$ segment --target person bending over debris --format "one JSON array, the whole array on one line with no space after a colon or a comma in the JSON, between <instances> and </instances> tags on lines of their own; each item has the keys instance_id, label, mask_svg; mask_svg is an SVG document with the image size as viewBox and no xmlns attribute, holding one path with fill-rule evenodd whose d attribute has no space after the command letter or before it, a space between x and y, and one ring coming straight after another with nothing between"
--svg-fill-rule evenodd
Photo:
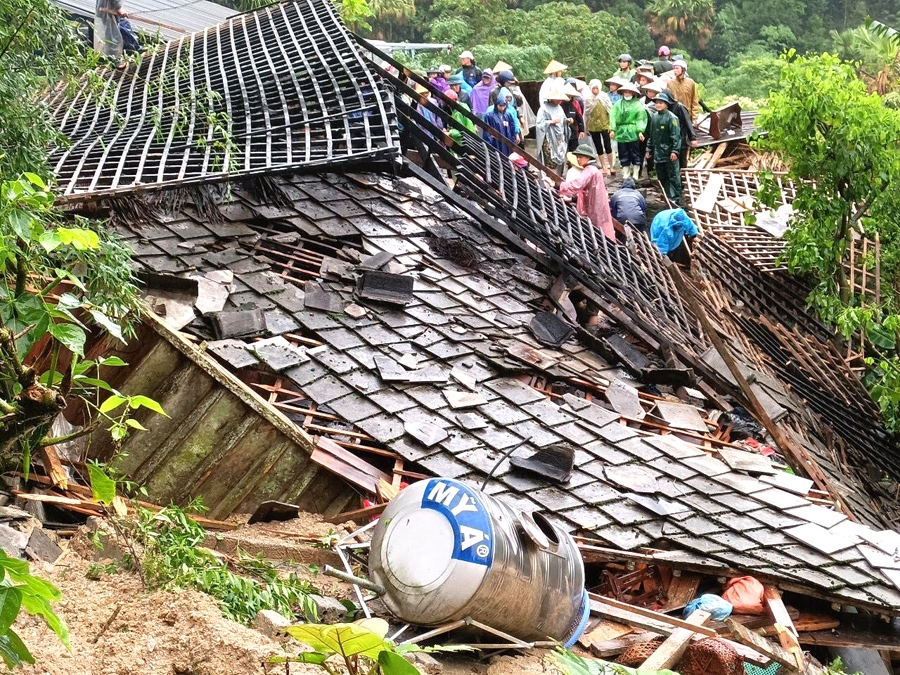
<instances>
[{"instance_id":1,"label":"person bending over debris","mask_svg":"<svg viewBox=\"0 0 900 675\"><path fill-rule=\"evenodd\" d=\"M650 236L651 240L663 254L668 256L673 262L689 267L691 263L690 244L698 233L698 229L682 208L662 210L653 219L650 229Z\"/></svg>"},{"instance_id":2,"label":"person bending over debris","mask_svg":"<svg viewBox=\"0 0 900 675\"><path fill-rule=\"evenodd\" d=\"M673 100L667 91L663 91L653 99L656 112L652 114L648 126L646 157L653 158L658 178L668 199L675 205L680 205L682 189L678 154L681 147L681 133L679 121L668 108Z\"/></svg>"},{"instance_id":3,"label":"person bending over debris","mask_svg":"<svg viewBox=\"0 0 900 675\"><path fill-rule=\"evenodd\" d=\"M562 182L559 186L560 195L575 195L577 199L577 211L583 216L588 218L594 226L601 230L608 239L615 241L615 233L609 206L608 194L603 177L603 173L597 164L597 155L590 143L582 143L573 152L582 170L579 176L569 181Z\"/></svg>"},{"instance_id":4,"label":"person bending over debris","mask_svg":"<svg viewBox=\"0 0 900 675\"><path fill-rule=\"evenodd\" d=\"M643 232L647 231L646 210L646 201L642 193L636 187L634 179L628 177L623 180L622 187L614 193L610 200L610 209L612 217L623 223L628 223Z\"/></svg>"}]
</instances>

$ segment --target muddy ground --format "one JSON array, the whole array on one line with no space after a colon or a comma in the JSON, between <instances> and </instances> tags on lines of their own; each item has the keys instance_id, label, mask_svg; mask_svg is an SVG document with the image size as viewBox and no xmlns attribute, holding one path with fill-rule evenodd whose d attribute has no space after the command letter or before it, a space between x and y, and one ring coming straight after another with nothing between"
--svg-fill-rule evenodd
<instances>
[{"instance_id":1,"label":"muddy ground","mask_svg":"<svg viewBox=\"0 0 900 675\"><path fill-rule=\"evenodd\" d=\"M71 651L67 651L41 620L22 614L14 627L36 657L36 663L17 671L23 675L261 675L323 673L318 667L304 664L276 665L265 663L269 656L295 649L288 638L274 640L257 631L224 618L213 598L192 590L147 591L136 573L120 571L89 578L88 572L97 555L84 532L65 544L66 551L56 564L32 562L32 571L56 585L64 596L55 609L66 622L70 631ZM343 583L315 572L335 555L321 547L321 541L340 529L321 522L317 515L301 514L301 518L283 523L254 524L209 540L210 548L231 549L237 541L243 549L257 549L276 562L293 561L292 571L303 570L306 578L324 593L340 599L350 597L351 589ZM435 654L444 675L535 675L557 672L545 651L524 655Z\"/></svg>"}]
</instances>

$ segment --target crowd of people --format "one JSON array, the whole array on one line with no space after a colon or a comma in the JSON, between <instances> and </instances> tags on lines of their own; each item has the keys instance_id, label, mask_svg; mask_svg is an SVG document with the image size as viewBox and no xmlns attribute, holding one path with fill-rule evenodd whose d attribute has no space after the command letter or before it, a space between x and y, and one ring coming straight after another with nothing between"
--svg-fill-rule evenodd
<instances>
[{"instance_id":1,"label":"crowd of people","mask_svg":"<svg viewBox=\"0 0 900 675\"><path fill-rule=\"evenodd\" d=\"M615 72L608 79L585 82L566 75L567 65L553 59L544 69L545 78L538 95L539 109L533 112L518 85L512 66L501 61L492 68L479 69L470 51L463 51L457 69L443 64L426 72L430 83L457 105L451 117L472 133L478 133L468 116L458 112L459 107L481 119L494 133L479 131L484 141L522 166L515 151L534 128L539 162L567 179L557 186L561 195L575 198L577 211L590 220L609 240L616 241L613 218L646 232L663 253L683 263L687 255L685 240L697 234L696 228L680 207L682 198L681 169L686 165L690 149L696 146L694 124L701 112L696 83L688 75L688 65L682 56L672 58L668 46L661 46L656 61L643 60L636 64L630 54L620 54ZM637 188L637 180L655 175L672 207L659 213L647 227L646 200ZM440 106L425 87L418 87L420 113L438 129L445 128L432 109ZM618 169L624 178L621 188L609 199L604 177L616 175ZM449 146L463 141L461 131L453 125L443 130Z\"/></svg>"}]
</instances>

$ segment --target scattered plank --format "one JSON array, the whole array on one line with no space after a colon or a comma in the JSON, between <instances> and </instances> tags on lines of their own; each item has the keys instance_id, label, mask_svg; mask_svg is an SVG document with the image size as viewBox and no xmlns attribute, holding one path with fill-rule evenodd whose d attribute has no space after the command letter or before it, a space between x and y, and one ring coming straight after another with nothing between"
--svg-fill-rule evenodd
<instances>
[{"instance_id":1,"label":"scattered plank","mask_svg":"<svg viewBox=\"0 0 900 675\"><path fill-rule=\"evenodd\" d=\"M797 675L801 673L805 675L823 675L824 670L807 663L804 670L798 670L795 656L778 645L768 640L763 636L753 632L729 618L725 620L733 636L734 641L745 645L784 666L784 675Z\"/></svg>"},{"instance_id":2,"label":"scattered plank","mask_svg":"<svg viewBox=\"0 0 900 675\"><path fill-rule=\"evenodd\" d=\"M341 524L349 521L366 520L372 516L381 515L388 505L387 503L383 503L368 507L344 512L329 518L325 518L324 521L332 524Z\"/></svg>"},{"instance_id":3,"label":"scattered plank","mask_svg":"<svg viewBox=\"0 0 900 675\"><path fill-rule=\"evenodd\" d=\"M620 623L607 620L602 620L580 636L578 642L583 646L590 649L592 645L615 641L617 639L634 633L634 629L627 625ZM652 639L652 635L646 639Z\"/></svg>"},{"instance_id":4,"label":"scattered plank","mask_svg":"<svg viewBox=\"0 0 900 675\"><path fill-rule=\"evenodd\" d=\"M802 671L806 668L802 650L797 639L797 633L787 609L783 603L780 590L767 584L764 588L764 602L773 621L775 630L782 647L794 656L798 670Z\"/></svg>"},{"instance_id":5,"label":"scattered plank","mask_svg":"<svg viewBox=\"0 0 900 675\"><path fill-rule=\"evenodd\" d=\"M677 663L683 655L695 633L694 628L679 627L666 639L639 668L649 670L660 670L668 668ZM704 626L710 619L711 613L701 610L695 610L684 622L694 627Z\"/></svg>"},{"instance_id":6,"label":"scattered plank","mask_svg":"<svg viewBox=\"0 0 900 675\"><path fill-rule=\"evenodd\" d=\"M58 487L63 490L67 489L69 482L68 476L63 466L55 447L50 446L40 448L39 454L53 486Z\"/></svg>"},{"instance_id":7,"label":"scattered plank","mask_svg":"<svg viewBox=\"0 0 900 675\"><path fill-rule=\"evenodd\" d=\"M658 626L664 626L668 628L664 634L669 635L675 628L685 628L708 637L717 637L716 631L703 625L696 625L684 620L644 608L634 606L609 598L590 593L591 605L591 610L601 616L607 616L612 613L618 613L620 617L627 615L630 620L622 620L622 622L659 633ZM641 622L646 625L641 625L636 622ZM609 617L616 621L616 617Z\"/></svg>"}]
</instances>

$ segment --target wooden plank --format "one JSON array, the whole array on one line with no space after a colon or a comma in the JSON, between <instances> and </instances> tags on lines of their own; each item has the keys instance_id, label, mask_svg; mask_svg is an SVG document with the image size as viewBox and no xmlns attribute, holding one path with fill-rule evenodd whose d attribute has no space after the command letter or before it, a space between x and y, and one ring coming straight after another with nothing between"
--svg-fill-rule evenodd
<instances>
[{"instance_id":1,"label":"wooden plank","mask_svg":"<svg viewBox=\"0 0 900 675\"><path fill-rule=\"evenodd\" d=\"M639 668L649 670L660 670L668 668L676 664L684 653L696 632L691 628L679 627L666 639ZM696 627L702 626L710 620L711 613L701 610L696 610L687 617L686 622Z\"/></svg>"},{"instance_id":2,"label":"wooden plank","mask_svg":"<svg viewBox=\"0 0 900 675\"><path fill-rule=\"evenodd\" d=\"M669 633L673 628L685 628L709 637L716 637L718 632L704 626L692 624L684 620L644 608L634 606L609 598L589 593L592 612L597 608L597 613L603 616L603 612L614 610L618 612L624 612L635 617L649 620L658 625L662 624L670 627ZM648 630L655 629L639 625L637 626ZM628 621L624 621L630 625L636 625Z\"/></svg>"},{"instance_id":3,"label":"wooden plank","mask_svg":"<svg viewBox=\"0 0 900 675\"><path fill-rule=\"evenodd\" d=\"M671 581L667 590L667 601L665 605L662 609L666 612L673 611L681 609L697 596L697 591L701 581L701 576L697 574L687 573L683 573L678 576L673 576Z\"/></svg>"},{"instance_id":4,"label":"wooden plank","mask_svg":"<svg viewBox=\"0 0 900 675\"><path fill-rule=\"evenodd\" d=\"M824 671L808 663L804 671L799 671L793 654L785 650L781 646L771 642L762 636L751 631L729 618L726 623L731 631L735 641L745 645L779 663L784 666L784 675L797 675L801 673L808 675L821 675Z\"/></svg>"},{"instance_id":5,"label":"wooden plank","mask_svg":"<svg viewBox=\"0 0 900 675\"><path fill-rule=\"evenodd\" d=\"M876 633L842 628L838 631L826 630L811 632L799 632L798 640L802 645L828 647L866 648L889 652L893 654L900 654L900 636L887 635Z\"/></svg>"},{"instance_id":6,"label":"wooden plank","mask_svg":"<svg viewBox=\"0 0 900 675\"><path fill-rule=\"evenodd\" d=\"M765 585L763 599L773 623L781 625L793 632L796 636L797 631L794 627L792 619L782 600L781 593L776 587L769 585Z\"/></svg>"},{"instance_id":7,"label":"wooden plank","mask_svg":"<svg viewBox=\"0 0 900 675\"><path fill-rule=\"evenodd\" d=\"M325 518L324 521L332 524L341 524L348 521L360 519L365 520L373 516L380 515L387 508L388 504L384 503L368 507L345 512L329 518Z\"/></svg>"}]
</instances>

